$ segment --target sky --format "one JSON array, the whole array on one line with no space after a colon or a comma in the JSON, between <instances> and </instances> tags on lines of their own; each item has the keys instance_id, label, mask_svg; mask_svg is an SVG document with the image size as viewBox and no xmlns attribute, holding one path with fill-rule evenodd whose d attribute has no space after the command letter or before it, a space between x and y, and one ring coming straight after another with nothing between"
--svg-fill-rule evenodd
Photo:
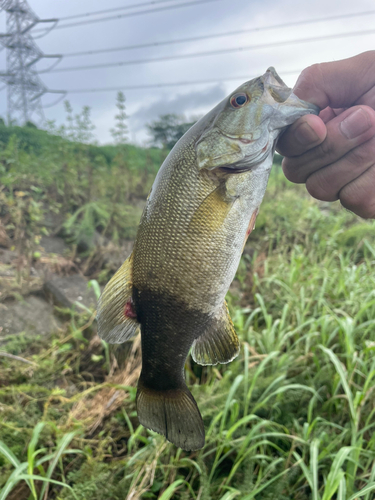
<instances>
[{"instance_id":1,"label":"sky","mask_svg":"<svg viewBox=\"0 0 375 500\"><path fill-rule=\"evenodd\" d=\"M67 98L76 114L87 104L91 109L95 138L101 145L113 142L110 132L116 112L116 91L78 93L75 91L96 88L124 88L130 142L145 145L150 139L145 126L163 114L171 113L184 114L188 120L204 114L246 80L263 74L269 66L274 66L286 83L292 88L301 70L314 63L342 59L375 48L375 5L373 0L312 0L305 2L298 0L194 0L169 0L152 4L150 0L28 0L28 4L40 19L57 18L61 19L57 27L45 36L35 41L45 54L65 54L62 60L52 71L39 75L48 88L68 91ZM69 53L168 41L226 33L241 30L246 32L229 36L89 55L68 56ZM92 20L110 16L180 5L178 7L88 24L62 28L64 24ZM57 125L65 124L66 116L63 101L54 106L45 108L46 119L55 120ZM151 62L150 59L186 55L199 52L208 52L244 48L231 52ZM137 6L126 10L66 20L60 18L131 5ZM84 66L122 62L135 60L139 63L104 68L84 69ZM6 116L6 89L0 92L0 116ZM138 86L166 84L187 81L184 85L143 89ZM56 100L56 95L48 94L42 97L43 105L47 106ZM36 65L39 71L49 67L53 61L44 59ZM301 24L264 30L258 29L292 22ZM5 29L5 12L0 12L0 24L3 33ZM4 50L0 55L0 67L5 70L6 63ZM317 19L322 21L307 24L299 22ZM350 16L340 19L327 19L345 14ZM323 38L344 33L345 37ZM368 14L360 16L349 15L364 12ZM75 66L75 71L62 71ZM210 83L189 83L204 80ZM41 35L34 29L33 36ZM307 42L300 42L304 39L314 39ZM249 45L256 48L246 50ZM354 36L349 33L361 33Z\"/></svg>"}]
</instances>

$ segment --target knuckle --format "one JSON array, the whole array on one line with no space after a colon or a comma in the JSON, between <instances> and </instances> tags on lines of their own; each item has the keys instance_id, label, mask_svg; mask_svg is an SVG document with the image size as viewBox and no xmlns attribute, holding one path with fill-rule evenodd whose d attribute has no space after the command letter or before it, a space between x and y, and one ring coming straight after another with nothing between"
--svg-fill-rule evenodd
<instances>
[{"instance_id":1,"label":"knuckle","mask_svg":"<svg viewBox=\"0 0 375 500\"><path fill-rule=\"evenodd\" d=\"M334 201L338 199L338 194L334 188L335 187L327 183L326 177L323 169L308 177L306 184L306 188L310 195L315 198L319 200L326 201Z\"/></svg>"},{"instance_id":2,"label":"knuckle","mask_svg":"<svg viewBox=\"0 0 375 500\"><path fill-rule=\"evenodd\" d=\"M375 182L375 171L375 167L371 167L367 173L363 175L361 185L358 186L358 182L354 181L341 190L339 195L342 206L365 219L375 219L375 191L371 187Z\"/></svg>"},{"instance_id":3,"label":"knuckle","mask_svg":"<svg viewBox=\"0 0 375 500\"><path fill-rule=\"evenodd\" d=\"M340 201L342 206L352 212L364 219L375 219L375 200L371 200L366 202L360 201L355 202L354 200L341 196Z\"/></svg>"},{"instance_id":4,"label":"knuckle","mask_svg":"<svg viewBox=\"0 0 375 500\"><path fill-rule=\"evenodd\" d=\"M293 163L292 160L288 159L284 159L282 163L282 166L283 172L285 176L290 182L297 183L303 183L304 181L301 170L300 166Z\"/></svg>"},{"instance_id":5,"label":"knuckle","mask_svg":"<svg viewBox=\"0 0 375 500\"><path fill-rule=\"evenodd\" d=\"M355 167L362 167L368 164L372 164L375 158L375 139L372 139L350 151L346 156L347 160Z\"/></svg>"},{"instance_id":6,"label":"knuckle","mask_svg":"<svg viewBox=\"0 0 375 500\"><path fill-rule=\"evenodd\" d=\"M322 63L316 63L312 65L305 68L301 73L296 84L296 88L298 88L308 95L315 93L317 88L319 88L319 83L324 76L324 72L322 70Z\"/></svg>"},{"instance_id":7,"label":"knuckle","mask_svg":"<svg viewBox=\"0 0 375 500\"><path fill-rule=\"evenodd\" d=\"M327 140L323 141L319 146L318 145L315 152L317 157L324 157L327 159L332 157L335 156L335 147L334 143L326 139Z\"/></svg>"},{"instance_id":8,"label":"knuckle","mask_svg":"<svg viewBox=\"0 0 375 500\"><path fill-rule=\"evenodd\" d=\"M320 63L316 63L307 67L302 71L300 75L299 80L303 81L304 86L307 88L315 88L316 84L316 80L318 79L321 74L321 65Z\"/></svg>"}]
</instances>

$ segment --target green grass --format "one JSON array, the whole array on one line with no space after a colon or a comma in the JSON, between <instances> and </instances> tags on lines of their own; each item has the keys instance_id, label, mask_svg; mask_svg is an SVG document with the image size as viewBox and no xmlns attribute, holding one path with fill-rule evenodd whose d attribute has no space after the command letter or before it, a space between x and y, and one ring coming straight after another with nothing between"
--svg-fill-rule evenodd
<instances>
[{"instance_id":1,"label":"green grass","mask_svg":"<svg viewBox=\"0 0 375 500\"><path fill-rule=\"evenodd\" d=\"M96 332L87 312L68 320L64 331L56 334L52 343L39 340L35 350L32 338L20 338L22 350L13 341L10 350L35 362L37 366L30 367L6 358L1 359L0 375L3 385L0 389L0 498L79 500L119 499L240 500L336 500L373 499L375 494L375 357L375 223L362 221L335 204L319 203L309 198L302 186L292 186L275 169L253 234L248 243L234 285L228 295L229 306L242 346L240 356L228 365L217 367L198 367L190 358L187 364L187 380L202 412L206 430L206 446L200 451L187 453L168 443L160 436L139 426L136 416L134 387L124 387L107 376L112 353L105 344L92 342ZM94 430L89 420L72 418L74 408L81 400L86 404L108 386L128 394L127 399Z\"/></svg>"}]
</instances>

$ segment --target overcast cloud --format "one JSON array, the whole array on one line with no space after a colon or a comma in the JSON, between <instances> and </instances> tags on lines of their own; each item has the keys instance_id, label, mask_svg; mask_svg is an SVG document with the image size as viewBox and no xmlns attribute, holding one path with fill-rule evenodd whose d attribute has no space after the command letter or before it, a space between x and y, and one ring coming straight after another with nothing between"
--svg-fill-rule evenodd
<instances>
[{"instance_id":1,"label":"overcast cloud","mask_svg":"<svg viewBox=\"0 0 375 500\"><path fill-rule=\"evenodd\" d=\"M301 70L310 64L349 57L375 47L375 33L352 37L282 45L283 41L325 36L329 34L373 30L375 14L363 16L276 29L170 45L86 56L64 58L58 68L160 57L271 43L280 44L270 48L193 58L69 72L52 72L40 75L48 88L70 90L110 87L133 86L201 80L215 80L212 84L194 84L164 88L125 90L127 110L129 116L130 140L142 143L148 139L144 124L165 113L183 113L188 117L205 113L246 79L263 73L272 64L291 87ZM213 2L116 20L55 30L36 42L45 53L68 53L205 35L326 17L375 9L374 0L312 0L308 3L297 0L218 0ZM85 104L91 106L97 141L101 143L111 142L110 130L114 123L116 91L96 93L69 93L67 97L77 113ZM108 0L104 3L100 0L28 0L30 6L40 18L62 17L143 2L147 0ZM65 118L63 103L45 110L46 118L56 120L57 124L63 123ZM0 92L0 114L6 116L6 91ZM42 97L45 105L54 100L55 95ZM238 81L222 82L223 79L237 77ZM1 25L5 30L5 14L2 13ZM187 0L176 0L165 5L178 4ZM5 55L1 54L1 64L5 69ZM48 61L42 61L39 67L45 67Z\"/></svg>"}]
</instances>

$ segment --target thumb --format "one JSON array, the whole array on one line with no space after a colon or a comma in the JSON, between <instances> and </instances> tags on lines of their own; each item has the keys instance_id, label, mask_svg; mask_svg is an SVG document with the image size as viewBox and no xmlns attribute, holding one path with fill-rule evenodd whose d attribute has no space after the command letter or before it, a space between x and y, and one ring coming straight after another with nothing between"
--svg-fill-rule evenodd
<instances>
[{"instance_id":1,"label":"thumb","mask_svg":"<svg viewBox=\"0 0 375 500\"><path fill-rule=\"evenodd\" d=\"M362 96L375 86L375 50L365 52L356 56L338 61L316 64L305 69L300 75L294 88L294 93L300 98L316 105L323 109L329 106L332 108L344 108L352 106Z\"/></svg>"}]
</instances>

